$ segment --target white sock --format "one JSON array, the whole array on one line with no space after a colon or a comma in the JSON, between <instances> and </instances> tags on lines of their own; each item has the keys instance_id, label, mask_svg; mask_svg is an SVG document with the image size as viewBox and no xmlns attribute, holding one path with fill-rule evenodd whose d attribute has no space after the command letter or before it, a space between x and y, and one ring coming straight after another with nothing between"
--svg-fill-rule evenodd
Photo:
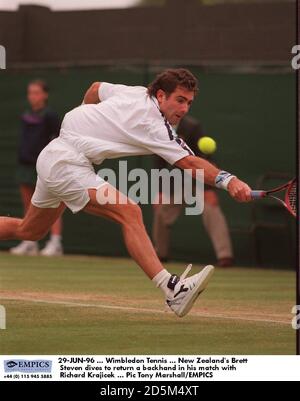
<instances>
[{"instance_id":1,"label":"white sock","mask_svg":"<svg viewBox=\"0 0 300 401\"><path fill-rule=\"evenodd\" d=\"M166 297L168 297L170 293L171 290L167 287L167 285L171 276L171 274L165 269L164 269L158 273L152 280L156 286L157 287L159 287L164 293Z\"/></svg>"},{"instance_id":2,"label":"white sock","mask_svg":"<svg viewBox=\"0 0 300 401\"><path fill-rule=\"evenodd\" d=\"M62 238L62 236L60 235L51 235L50 240L53 243L57 244L61 244Z\"/></svg>"}]
</instances>

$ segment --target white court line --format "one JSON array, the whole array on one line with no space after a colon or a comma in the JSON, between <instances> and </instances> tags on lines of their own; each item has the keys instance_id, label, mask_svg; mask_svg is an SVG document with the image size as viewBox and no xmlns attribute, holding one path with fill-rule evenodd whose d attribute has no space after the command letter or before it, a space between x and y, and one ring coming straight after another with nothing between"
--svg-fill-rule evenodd
<instances>
[{"instance_id":1,"label":"white court line","mask_svg":"<svg viewBox=\"0 0 300 401\"><path fill-rule=\"evenodd\" d=\"M36 303L41 303L74 307L85 307L107 309L120 310L136 312L141 313L141 312L150 313L161 314L172 313L163 310L155 309L142 308L128 307L108 305L98 304L92 304L72 302L58 301L54 301L38 299L34 299L23 297L19 297L15 298L11 297L4 297L6 296L0 298L0 300L22 301ZM190 312L189 315L194 317L213 318L234 320L255 322L270 323L289 325L291 325L291 322L284 321L280 320L253 318L244 317L240 316L228 316L220 314L214 314L195 312Z\"/></svg>"}]
</instances>

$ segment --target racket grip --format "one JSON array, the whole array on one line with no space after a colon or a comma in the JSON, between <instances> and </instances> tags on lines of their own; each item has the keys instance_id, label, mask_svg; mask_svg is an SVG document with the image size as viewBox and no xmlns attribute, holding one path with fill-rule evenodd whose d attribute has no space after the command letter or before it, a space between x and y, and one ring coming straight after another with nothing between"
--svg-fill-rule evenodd
<instances>
[{"instance_id":1,"label":"racket grip","mask_svg":"<svg viewBox=\"0 0 300 401\"><path fill-rule=\"evenodd\" d=\"M251 197L254 201L254 199L258 199L262 198L266 195L265 191L259 190L255 190L251 191Z\"/></svg>"}]
</instances>

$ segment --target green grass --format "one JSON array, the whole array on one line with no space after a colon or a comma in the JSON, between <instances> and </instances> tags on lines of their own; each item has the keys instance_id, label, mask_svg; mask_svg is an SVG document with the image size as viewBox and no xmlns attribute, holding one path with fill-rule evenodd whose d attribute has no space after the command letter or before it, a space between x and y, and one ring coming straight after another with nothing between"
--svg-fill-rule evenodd
<instances>
[{"instance_id":1,"label":"green grass","mask_svg":"<svg viewBox=\"0 0 300 401\"><path fill-rule=\"evenodd\" d=\"M295 354L295 332L291 326L291 310L294 303L295 276L293 272L241 268L217 269L209 287L199 299L189 315L181 320L171 313L164 313L163 295L131 260L125 259L68 256L63 258L17 257L2 253L0 257L0 303L6 307L7 317L7 329L0 331L0 354L209 354ZM179 273L185 266L170 263L167 267L170 271ZM194 271L199 270L200 266L194 266Z\"/></svg>"}]
</instances>

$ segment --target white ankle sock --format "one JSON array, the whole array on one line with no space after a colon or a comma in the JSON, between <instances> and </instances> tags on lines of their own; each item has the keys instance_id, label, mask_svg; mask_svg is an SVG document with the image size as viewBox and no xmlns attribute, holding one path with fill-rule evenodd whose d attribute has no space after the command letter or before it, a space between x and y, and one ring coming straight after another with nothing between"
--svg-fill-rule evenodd
<instances>
[{"instance_id":1,"label":"white ankle sock","mask_svg":"<svg viewBox=\"0 0 300 401\"><path fill-rule=\"evenodd\" d=\"M22 241L28 245L34 245L38 243L35 241L31 241L25 240L27 241Z\"/></svg>"},{"instance_id":2,"label":"white ankle sock","mask_svg":"<svg viewBox=\"0 0 300 401\"><path fill-rule=\"evenodd\" d=\"M61 244L62 239L61 235L51 235L50 240L53 243L57 244Z\"/></svg>"},{"instance_id":3,"label":"white ankle sock","mask_svg":"<svg viewBox=\"0 0 300 401\"><path fill-rule=\"evenodd\" d=\"M167 296L167 298L170 293L171 290L167 287L167 285L171 276L171 274L165 269L164 269L158 273L152 280L156 286L157 287L159 287L164 293Z\"/></svg>"}]
</instances>

